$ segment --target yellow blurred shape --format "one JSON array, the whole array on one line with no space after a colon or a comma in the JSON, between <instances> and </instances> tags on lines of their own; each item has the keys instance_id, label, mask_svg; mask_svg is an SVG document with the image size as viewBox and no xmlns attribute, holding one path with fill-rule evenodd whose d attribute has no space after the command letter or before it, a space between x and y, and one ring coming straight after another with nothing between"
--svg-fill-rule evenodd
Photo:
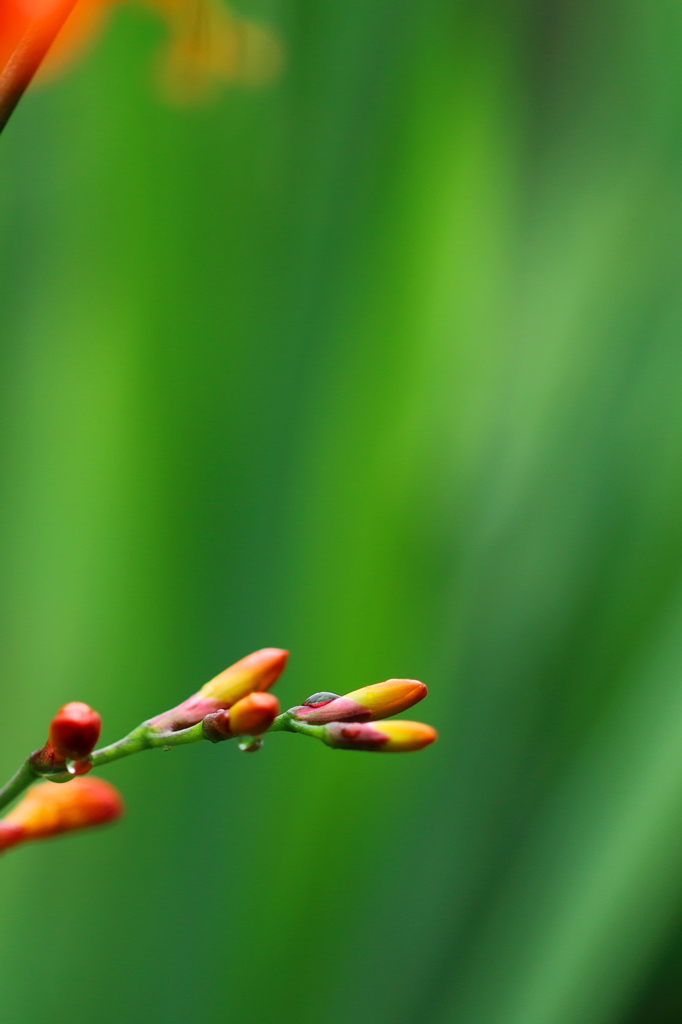
<instances>
[{"instance_id":1,"label":"yellow blurred shape","mask_svg":"<svg viewBox=\"0 0 682 1024\"><path fill-rule=\"evenodd\" d=\"M237 83L253 87L264 86L276 78L283 66L283 50L279 40L269 27L235 14L222 0L136 0L152 10L166 23L168 40L158 58L157 75L162 94L171 101L182 104L191 103L214 97L224 85ZM94 44L103 30L112 8L121 0L79 0L43 63L39 76L44 81L52 79L60 74ZM37 11L55 0L20 0Z\"/></svg>"}]
</instances>

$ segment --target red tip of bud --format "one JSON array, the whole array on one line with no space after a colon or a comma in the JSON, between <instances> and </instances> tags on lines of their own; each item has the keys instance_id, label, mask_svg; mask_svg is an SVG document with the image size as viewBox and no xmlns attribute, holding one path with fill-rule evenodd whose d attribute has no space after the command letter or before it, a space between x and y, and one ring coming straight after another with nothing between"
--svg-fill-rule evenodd
<instances>
[{"instance_id":1,"label":"red tip of bud","mask_svg":"<svg viewBox=\"0 0 682 1024\"><path fill-rule=\"evenodd\" d=\"M124 809L123 801L118 789L100 778L88 777L75 779L71 782L60 784L44 782L33 787L19 803L0 823L0 850L30 840L46 838L62 833L104 824L120 817Z\"/></svg>"},{"instance_id":2,"label":"red tip of bud","mask_svg":"<svg viewBox=\"0 0 682 1024\"><path fill-rule=\"evenodd\" d=\"M3 820L0 823L0 851L3 851L22 842L25 838L24 831L22 827L9 821Z\"/></svg>"},{"instance_id":3,"label":"red tip of bud","mask_svg":"<svg viewBox=\"0 0 682 1024\"><path fill-rule=\"evenodd\" d=\"M58 757L81 760L91 753L99 738L102 724L100 715L87 704L80 702L70 702L63 706L50 723L49 740Z\"/></svg>"}]
</instances>

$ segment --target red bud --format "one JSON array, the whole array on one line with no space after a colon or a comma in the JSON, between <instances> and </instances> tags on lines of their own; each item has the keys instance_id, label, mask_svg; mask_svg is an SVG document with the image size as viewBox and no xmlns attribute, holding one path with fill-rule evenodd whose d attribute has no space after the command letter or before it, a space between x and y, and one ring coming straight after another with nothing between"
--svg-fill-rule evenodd
<instances>
[{"instance_id":1,"label":"red bud","mask_svg":"<svg viewBox=\"0 0 682 1024\"><path fill-rule=\"evenodd\" d=\"M101 730L101 716L87 704L80 702L71 702L63 706L50 723L49 741L59 757L80 760L91 753L99 738Z\"/></svg>"}]
</instances>

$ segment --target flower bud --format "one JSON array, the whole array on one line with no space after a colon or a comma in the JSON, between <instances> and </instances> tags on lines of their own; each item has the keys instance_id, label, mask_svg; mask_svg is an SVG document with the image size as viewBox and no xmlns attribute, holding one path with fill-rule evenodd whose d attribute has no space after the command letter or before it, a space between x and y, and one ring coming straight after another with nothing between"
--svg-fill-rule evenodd
<instances>
[{"instance_id":1,"label":"flower bud","mask_svg":"<svg viewBox=\"0 0 682 1024\"><path fill-rule=\"evenodd\" d=\"M232 665L203 686L201 690L178 706L157 716L145 724L159 731L176 731L196 724L215 712L230 708L238 701L254 691L264 691L270 688L285 669L289 654L286 650L267 648L255 652Z\"/></svg>"},{"instance_id":2,"label":"flower bud","mask_svg":"<svg viewBox=\"0 0 682 1024\"><path fill-rule=\"evenodd\" d=\"M397 714L409 708L425 697L428 691L426 685L419 681L406 679L392 679L387 681L364 687L332 700L312 703L312 697L304 704L289 710L294 717L315 724L323 724L335 721L345 721L366 722ZM315 697L324 697L326 694L316 694Z\"/></svg>"},{"instance_id":3,"label":"flower bud","mask_svg":"<svg viewBox=\"0 0 682 1024\"><path fill-rule=\"evenodd\" d=\"M213 742L219 741L241 735L257 736L267 731L279 713L279 702L275 696L268 693L254 692L241 699L230 710L221 710L205 717L203 721L205 737Z\"/></svg>"},{"instance_id":4,"label":"flower bud","mask_svg":"<svg viewBox=\"0 0 682 1024\"><path fill-rule=\"evenodd\" d=\"M115 787L100 778L90 777L76 779L63 785L44 781L33 787L5 818L0 821L0 850L30 840L47 838L61 833L103 824L121 817L124 808L121 795Z\"/></svg>"},{"instance_id":5,"label":"flower bud","mask_svg":"<svg viewBox=\"0 0 682 1024\"><path fill-rule=\"evenodd\" d=\"M421 749L435 741L438 735L435 729L425 723L401 720L370 723L357 723L333 722L328 724L324 731L323 741L329 746L346 749L356 749L381 752L407 752Z\"/></svg>"},{"instance_id":6,"label":"flower bud","mask_svg":"<svg viewBox=\"0 0 682 1024\"><path fill-rule=\"evenodd\" d=\"M256 736L260 735L268 730L279 713L279 701L275 696L269 693L253 692L239 701L230 709L230 727L233 735L247 735Z\"/></svg>"},{"instance_id":7,"label":"flower bud","mask_svg":"<svg viewBox=\"0 0 682 1024\"><path fill-rule=\"evenodd\" d=\"M58 757L71 759L77 761L87 757L95 747L101 732L101 716L87 704L80 702L70 702L63 706L51 722L49 734L49 741Z\"/></svg>"}]
</instances>

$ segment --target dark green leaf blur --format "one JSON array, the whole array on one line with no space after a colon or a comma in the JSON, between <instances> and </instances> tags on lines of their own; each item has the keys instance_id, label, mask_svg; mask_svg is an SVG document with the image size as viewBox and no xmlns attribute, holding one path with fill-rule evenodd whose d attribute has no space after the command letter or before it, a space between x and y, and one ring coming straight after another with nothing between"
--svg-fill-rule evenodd
<instances>
[{"instance_id":1,"label":"dark green leaf blur","mask_svg":"<svg viewBox=\"0 0 682 1024\"><path fill-rule=\"evenodd\" d=\"M416 714L440 729L438 745L404 757L331 750L301 736L273 735L255 756L224 743L145 753L101 773L122 788L129 812L118 827L14 850L0 862L0 1003L6 1024L243 1024L680 1024L682 994L682 6L671 1L245 0L241 11L272 23L287 49L286 70L273 87L226 89L214 103L178 108L158 98L152 65L164 31L141 7L123 6L99 44L62 79L25 97L0 142L0 769L5 777L44 740L50 716L67 700L86 700L102 712L106 742L185 697L229 663L263 645L290 648L290 667L275 689L286 708L317 690L345 691L392 676L423 678L431 692Z\"/></svg>"}]
</instances>

